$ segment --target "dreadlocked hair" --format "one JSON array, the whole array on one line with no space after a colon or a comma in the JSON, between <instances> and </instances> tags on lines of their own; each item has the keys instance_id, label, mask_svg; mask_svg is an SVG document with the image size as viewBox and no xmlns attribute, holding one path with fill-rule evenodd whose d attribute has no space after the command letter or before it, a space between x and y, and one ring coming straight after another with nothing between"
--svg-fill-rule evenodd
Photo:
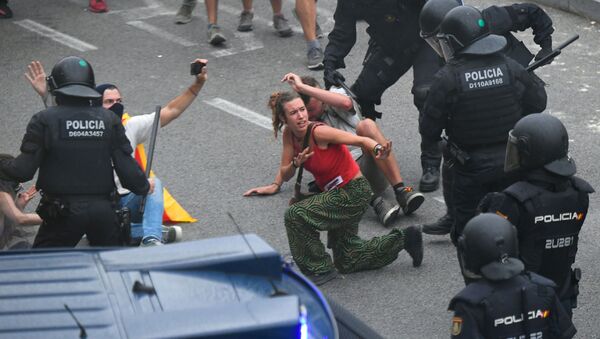
<instances>
[{"instance_id":1,"label":"dreadlocked hair","mask_svg":"<svg viewBox=\"0 0 600 339\"><path fill-rule=\"evenodd\" d=\"M285 115L284 104L300 97L296 92L275 92L271 94L267 106L271 109L272 113L272 124L274 131L274 135L276 139L279 131L280 131L286 120Z\"/></svg>"}]
</instances>

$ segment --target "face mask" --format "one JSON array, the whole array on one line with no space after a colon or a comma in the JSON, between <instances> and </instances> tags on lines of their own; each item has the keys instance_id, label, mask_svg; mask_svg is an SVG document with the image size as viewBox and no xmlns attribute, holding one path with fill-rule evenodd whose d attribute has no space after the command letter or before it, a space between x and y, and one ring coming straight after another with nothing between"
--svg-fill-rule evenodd
<instances>
[{"instance_id":1,"label":"face mask","mask_svg":"<svg viewBox=\"0 0 600 339\"><path fill-rule=\"evenodd\" d=\"M113 112L118 115L121 119L124 112L124 106L120 103L115 103L107 109Z\"/></svg>"}]
</instances>

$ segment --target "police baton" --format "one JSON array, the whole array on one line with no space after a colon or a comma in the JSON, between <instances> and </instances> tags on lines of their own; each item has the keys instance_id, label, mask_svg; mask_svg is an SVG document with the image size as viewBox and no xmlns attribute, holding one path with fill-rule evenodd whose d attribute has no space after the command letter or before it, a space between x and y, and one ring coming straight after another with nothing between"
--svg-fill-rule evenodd
<instances>
[{"instance_id":1,"label":"police baton","mask_svg":"<svg viewBox=\"0 0 600 339\"><path fill-rule=\"evenodd\" d=\"M152 164L156 141L158 129L160 122L160 117L161 105L155 107L155 115L152 128L149 145L149 150L148 150L146 167L145 172L147 178L149 178L151 172ZM144 214L147 195L144 195L140 203L139 210L140 214Z\"/></svg>"},{"instance_id":2,"label":"police baton","mask_svg":"<svg viewBox=\"0 0 600 339\"><path fill-rule=\"evenodd\" d=\"M340 87L342 87L354 101L358 101L358 97L355 94L343 81L339 80Z\"/></svg>"},{"instance_id":3,"label":"police baton","mask_svg":"<svg viewBox=\"0 0 600 339\"><path fill-rule=\"evenodd\" d=\"M564 48L572 43L579 38L579 35L575 35L560 45L556 48L550 53L539 60L536 61L527 67L526 69L529 73L542 66L543 66L548 63L552 62L553 59L561 53Z\"/></svg>"}]
</instances>

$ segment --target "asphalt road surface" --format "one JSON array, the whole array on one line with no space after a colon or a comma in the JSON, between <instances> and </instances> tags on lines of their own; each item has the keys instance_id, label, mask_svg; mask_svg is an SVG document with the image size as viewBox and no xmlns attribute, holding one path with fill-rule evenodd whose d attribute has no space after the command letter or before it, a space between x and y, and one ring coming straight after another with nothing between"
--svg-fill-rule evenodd
<instances>
[{"instance_id":1,"label":"asphalt road surface","mask_svg":"<svg viewBox=\"0 0 600 339\"><path fill-rule=\"evenodd\" d=\"M267 1L255 1L254 32L242 33L235 31L241 6L240 1L220 1L219 22L228 40L223 48L212 48L206 41L206 18L203 3L197 5L192 22L186 25L174 25L173 20L180 1L152 0L108 1L110 13L94 14L86 10L87 0L22 1L10 1L16 18L0 21L0 151L16 154L29 117L44 107L23 76L29 61L40 60L48 70L65 55L80 55L90 61L95 70L97 83L111 82L121 87L126 111L134 115L152 111L156 105L164 105L193 82L189 72L189 62L198 57L208 58L209 80L194 103L179 119L160 131L154 169L173 195L199 222L183 225L185 241L237 233L226 212L231 212L245 233L257 233L284 255L290 255L283 223L283 214L293 190L288 182L276 196L244 198L242 194L247 188L272 183L279 161L280 141L273 138L266 101L272 91L290 89L279 81L285 73L310 74L322 80L322 73L306 69L306 47L298 23L291 14L293 0L284 0L284 11L296 33L290 38L279 38L271 26L271 10ZM387 338L439 338L449 336L451 315L446 309L450 298L463 287L454 249L447 237L425 236L425 258L422 267L413 269L409 256L403 251L396 262L380 270L347 275L324 286L322 290ZM599 78L600 28L598 24L568 13L548 8L556 29L553 40L556 44L575 34L582 36L550 65L536 72L548 83L548 112L562 119L570 134L570 151L578 165L578 174L599 188L600 176L596 168L599 161L600 105ZM412 76L410 72L387 91L379 108L384 114L380 125L393 144L406 184L417 185L420 175L417 115L410 93ZM600 338L600 273L599 195L591 195L590 211L581 234L576 266L583 269L579 306L573 317L581 338ZM426 194L427 202L412 216L399 218L394 227L400 227L434 221L445 212L440 190ZM341 71L351 84L358 74L367 44L364 24L360 24L358 42L346 60L348 68ZM384 234L388 231L378 224L372 211L367 211L359 234L365 238ZM335 1L318 1L319 22L326 32L332 29ZM531 33L520 34L535 53ZM493 1L467 1L481 9Z\"/></svg>"}]
</instances>

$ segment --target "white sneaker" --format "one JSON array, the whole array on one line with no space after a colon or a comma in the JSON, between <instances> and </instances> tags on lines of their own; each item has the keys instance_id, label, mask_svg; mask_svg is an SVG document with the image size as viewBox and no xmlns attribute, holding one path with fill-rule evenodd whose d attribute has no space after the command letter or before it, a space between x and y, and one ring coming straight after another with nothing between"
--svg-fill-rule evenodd
<instances>
[{"instance_id":1,"label":"white sneaker","mask_svg":"<svg viewBox=\"0 0 600 339\"><path fill-rule=\"evenodd\" d=\"M141 244L140 242L140 247L147 247L162 246L163 244L161 241L153 237L150 237L150 238L142 240Z\"/></svg>"},{"instance_id":2,"label":"white sneaker","mask_svg":"<svg viewBox=\"0 0 600 339\"><path fill-rule=\"evenodd\" d=\"M162 242L166 244L167 243L169 243L178 242L182 240L182 229L181 227L176 225L170 226L164 226L163 224L162 229Z\"/></svg>"}]
</instances>

